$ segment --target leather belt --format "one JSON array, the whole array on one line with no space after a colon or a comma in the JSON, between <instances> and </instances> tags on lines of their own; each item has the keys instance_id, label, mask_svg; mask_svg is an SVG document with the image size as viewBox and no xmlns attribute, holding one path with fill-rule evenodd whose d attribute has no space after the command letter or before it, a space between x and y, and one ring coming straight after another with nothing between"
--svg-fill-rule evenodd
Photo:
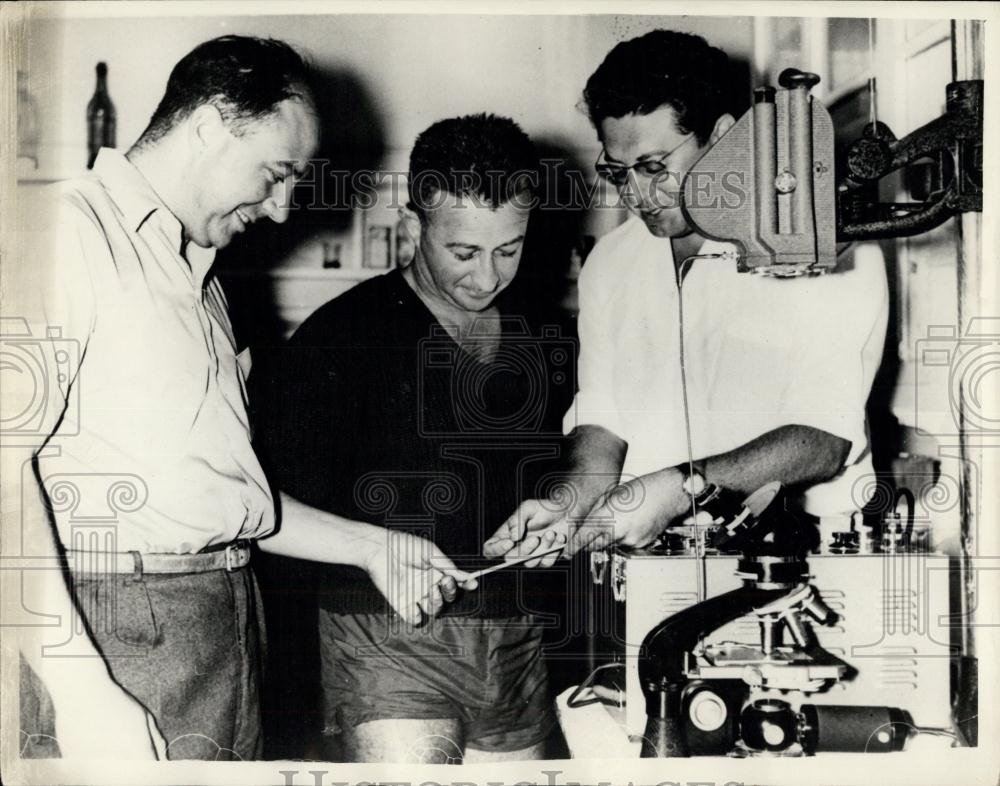
<instances>
[{"instance_id":1,"label":"leather belt","mask_svg":"<svg viewBox=\"0 0 1000 786\"><path fill-rule=\"evenodd\" d=\"M198 573L219 570L234 571L249 565L251 553L249 540L238 540L216 550L191 554L157 554L133 552L102 552L66 549L70 570L75 574L171 574Z\"/></svg>"}]
</instances>

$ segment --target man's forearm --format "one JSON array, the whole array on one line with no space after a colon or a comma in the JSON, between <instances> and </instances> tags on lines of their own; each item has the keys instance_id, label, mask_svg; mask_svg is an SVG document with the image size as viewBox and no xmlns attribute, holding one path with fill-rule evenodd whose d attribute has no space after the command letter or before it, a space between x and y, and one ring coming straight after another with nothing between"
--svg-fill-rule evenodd
<instances>
[{"instance_id":1,"label":"man's forearm","mask_svg":"<svg viewBox=\"0 0 1000 786\"><path fill-rule=\"evenodd\" d=\"M807 426L789 425L770 431L732 451L695 462L695 467L710 482L728 489L748 494L768 482L776 480L787 486L810 484L830 479L839 472L850 449L850 442L821 430Z\"/></svg>"},{"instance_id":2,"label":"man's forearm","mask_svg":"<svg viewBox=\"0 0 1000 786\"><path fill-rule=\"evenodd\" d=\"M602 495L619 482L628 444L602 426L586 425L574 429L569 438L569 464L567 480L574 492L574 503L570 511L570 517L586 515Z\"/></svg>"},{"instance_id":3,"label":"man's forearm","mask_svg":"<svg viewBox=\"0 0 1000 786\"><path fill-rule=\"evenodd\" d=\"M384 528L356 521L314 508L290 496L284 492L280 492L281 526L276 534L258 541L260 548L265 551L284 556L307 560L327 562L363 567L380 546L385 546L387 532Z\"/></svg>"}]
</instances>

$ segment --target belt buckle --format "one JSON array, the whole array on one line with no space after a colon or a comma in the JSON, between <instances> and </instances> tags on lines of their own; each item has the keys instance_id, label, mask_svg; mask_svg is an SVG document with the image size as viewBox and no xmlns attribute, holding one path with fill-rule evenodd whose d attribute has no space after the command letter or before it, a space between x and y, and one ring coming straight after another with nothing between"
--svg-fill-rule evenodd
<instances>
[{"instance_id":1,"label":"belt buckle","mask_svg":"<svg viewBox=\"0 0 1000 786\"><path fill-rule=\"evenodd\" d=\"M240 567L237 562L239 551L243 548L243 544L239 541L235 541L227 546L225 550L225 570L228 572L232 572Z\"/></svg>"}]
</instances>

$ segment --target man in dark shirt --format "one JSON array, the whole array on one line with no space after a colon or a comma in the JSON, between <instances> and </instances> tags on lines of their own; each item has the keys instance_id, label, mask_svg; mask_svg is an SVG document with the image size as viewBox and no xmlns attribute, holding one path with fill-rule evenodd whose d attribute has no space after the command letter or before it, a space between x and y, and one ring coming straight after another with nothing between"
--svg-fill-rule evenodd
<instances>
[{"instance_id":1,"label":"man in dark shirt","mask_svg":"<svg viewBox=\"0 0 1000 786\"><path fill-rule=\"evenodd\" d=\"M416 244L413 264L362 283L313 313L259 379L258 441L283 491L308 504L349 517L427 536L463 570L482 567L482 543L558 455L560 422L551 380L571 381L572 351L521 315L508 314L496 301L518 270L537 178L537 160L530 140L513 121L487 114L438 121L419 136L410 158L409 197L403 225ZM515 568L482 577L478 590L460 595L444 617L415 628L402 624L364 573L347 567L325 570L320 587L320 646L326 729L340 736L338 750L348 761L466 761L538 759L555 721L541 655L542 624L531 613L539 601Z\"/></svg>"}]
</instances>

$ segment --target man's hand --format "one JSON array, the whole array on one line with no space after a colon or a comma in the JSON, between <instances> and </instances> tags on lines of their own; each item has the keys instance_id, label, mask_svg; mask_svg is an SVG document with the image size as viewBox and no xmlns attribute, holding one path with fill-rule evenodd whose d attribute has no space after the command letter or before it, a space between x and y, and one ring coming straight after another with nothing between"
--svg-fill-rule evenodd
<instances>
[{"instance_id":1,"label":"man's hand","mask_svg":"<svg viewBox=\"0 0 1000 786\"><path fill-rule=\"evenodd\" d=\"M568 541L569 537L602 498L608 488L618 483L628 445L615 434L601 426L586 424L573 429L567 445L568 458L567 467L559 482L548 486L546 499L529 499L524 501L484 544L483 553L487 558L505 557L512 559L549 550ZM529 567L551 566L559 556L559 552L524 564Z\"/></svg>"},{"instance_id":2,"label":"man's hand","mask_svg":"<svg viewBox=\"0 0 1000 786\"><path fill-rule=\"evenodd\" d=\"M479 585L475 579L463 580L464 573L457 569L452 561L429 540L400 531L384 530L384 538L373 543L374 548L363 564L373 582L395 611L409 625L419 625L428 617L436 616L446 602L451 602L457 597L458 589L473 590Z\"/></svg>"},{"instance_id":3,"label":"man's hand","mask_svg":"<svg viewBox=\"0 0 1000 786\"><path fill-rule=\"evenodd\" d=\"M689 499L681 487L683 476L676 468L667 468L657 472L631 479L610 490L594 507L583 521L570 529L565 555L570 557L582 549L600 550L615 544L630 549L642 548L651 544L663 531L670 522L689 508Z\"/></svg>"},{"instance_id":4,"label":"man's hand","mask_svg":"<svg viewBox=\"0 0 1000 786\"><path fill-rule=\"evenodd\" d=\"M509 560L535 553L547 551L566 542L568 538L569 522L569 511L566 506L552 500L529 499L522 502L511 516L504 522L484 544L483 551L484 556L493 558L502 557ZM550 567L561 554L557 552L523 564L527 567Z\"/></svg>"},{"instance_id":5,"label":"man's hand","mask_svg":"<svg viewBox=\"0 0 1000 786\"><path fill-rule=\"evenodd\" d=\"M62 757L69 759L94 759L167 760L167 745L152 716L141 704L108 677L74 686L72 690L58 690L48 686L55 712L55 733Z\"/></svg>"}]
</instances>

